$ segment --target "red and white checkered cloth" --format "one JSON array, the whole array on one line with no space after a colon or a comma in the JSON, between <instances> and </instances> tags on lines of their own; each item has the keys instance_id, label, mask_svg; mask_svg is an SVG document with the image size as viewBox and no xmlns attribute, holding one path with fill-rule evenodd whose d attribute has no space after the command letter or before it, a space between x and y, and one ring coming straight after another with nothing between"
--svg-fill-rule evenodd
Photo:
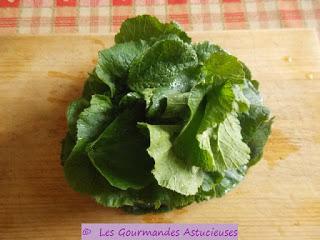
<instances>
[{"instance_id":1,"label":"red and white checkered cloth","mask_svg":"<svg viewBox=\"0 0 320 240\"><path fill-rule=\"evenodd\" d=\"M143 14L149 14L154 15L163 21L168 21L173 20L179 23L187 30L206 30L262 28L308 27L315 28L320 32L320 0L138 0L134 1L130 0L0 0L0 34L41 34L64 33L100 33L104 34L117 31L121 25L122 21L131 16Z\"/></svg>"}]
</instances>

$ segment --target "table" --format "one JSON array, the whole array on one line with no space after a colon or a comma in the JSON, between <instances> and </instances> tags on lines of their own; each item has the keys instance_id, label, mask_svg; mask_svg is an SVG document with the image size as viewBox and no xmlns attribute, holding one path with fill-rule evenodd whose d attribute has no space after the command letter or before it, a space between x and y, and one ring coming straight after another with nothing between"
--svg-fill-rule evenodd
<instances>
[{"instance_id":1,"label":"table","mask_svg":"<svg viewBox=\"0 0 320 240\"><path fill-rule=\"evenodd\" d=\"M303 27L314 28L320 31L320 0L135 0L137 1L129 0L0 0L0 34L4 35L11 34L59 34L63 33L82 34L94 33L105 34L117 31L123 21L128 17L141 14L151 14L156 16L163 21L175 21L181 24L185 30L192 31L220 30L225 29L258 29Z\"/></svg>"}]
</instances>

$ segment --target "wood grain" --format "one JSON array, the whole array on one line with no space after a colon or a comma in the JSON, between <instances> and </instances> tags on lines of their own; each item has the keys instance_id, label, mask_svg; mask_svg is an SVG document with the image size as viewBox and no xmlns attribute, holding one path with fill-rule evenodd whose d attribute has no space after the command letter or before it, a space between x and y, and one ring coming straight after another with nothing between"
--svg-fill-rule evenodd
<instances>
[{"instance_id":1,"label":"wood grain","mask_svg":"<svg viewBox=\"0 0 320 240\"><path fill-rule=\"evenodd\" d=\"M251 169L247 177L237 188L222 199L216 199L163 214L138 216L128 215L120 210L103 208L97 204L87 196L76 193L65 182L59 160L60 142L66 131L65 111L68 103L79 95L88 71L92 69L96 61L97 51L112 44L112 36L57 36L31 37L0 37L0 44L0 177L0 239L80 239L80 223L87 222L141 222L216 223L238 223L241 240L279 239L320 240L320 60L320 52L319 43L313 30L296 30L244 31L197 33L191 34L196 41L209 39L221 45L247 63L253 71L254 77L261 82L261 91L267 104L276 118L271 138L267 146L263 161Z\"/></svg>"}]
</instances>

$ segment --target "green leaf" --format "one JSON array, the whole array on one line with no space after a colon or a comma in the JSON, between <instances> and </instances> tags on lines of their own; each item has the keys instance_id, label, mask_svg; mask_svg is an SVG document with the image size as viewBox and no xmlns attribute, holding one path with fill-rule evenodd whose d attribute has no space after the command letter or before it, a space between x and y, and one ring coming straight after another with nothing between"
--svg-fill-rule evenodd
<instances>
[{"instance_id":1,"label":"green leaf","mask_svg":"<svg viewBox=\"0 0 320 240\"><path fill-rule=\"evenodd\" d=\"M80 98L80 99L75 100L69 104L68 109L66 114L68 127L69 133L72 138L76 139L77 127L77 122L79 115L83 110L84 109L89 106L89 102L85 99L84 98Z\"/></svg>"},{"instance_id":2,"label":"green leaf","mask_svg":"<svg viewBox=\"0 0 320 240\"><path fill-rule=\"evenodd\" d=\"M271 132L272 119L269 119L269 111L266 107L259 105L251 105L249 113L245 113L240 116L241 125L242 129L242 134L244 138L244 142L246 142L250 148L251 152L250 156L250 165L253 165L258 162L261 158L263 153L263 149Z\"/></svg>"},{"instance_id":3,"label":"green leaf","mask_svg":"<svg viewBox=\"0 0 320 240\"><path fill-rule=\"evenodd\" d=\"M155 183L149 187L145 189L139 194L142 198L138 204L136 203L134 207L125 208L127 209L125 210L135 213L158 212L168 211L175 208L180 208L190 204L195 200L195 195L188 195L188 196L180 194L174 191L161 187Z\"/></svg>"},{"instance_id":4,"label":"green leaf","mask_svg":"<svg viewBox=\"0 0 320 240\"><path fill-rule=\"evenodd\" d=\"M231 84L226 84L221 87L214 89L208 90L203 86L193 90L192 96L189 100L189 105L192 117L190 121L182 131L175 142L175 150L178 155L187 162L209 171L214 168L214 157L211 148L211 139L213 136L213 131L226 117L228 113L232 111L234 98L233 92ZM205 92L209 93L204 97ZM203 101L200 105L199 101Z\"/></svg>"},{"instance_id":5,"label":"green leaf","mask_svg":"<svg viewBox=\"0 0 320 240\"><path fill-rule=\"evenodd\" d=\"M132 63L129 71L128 84L131 90L142 93L147 88L167 87L179 91L186 91L192 87L195 83L188 77L188 71L189 69L197 66L198 62L196 53L190 45L183 42L179 39L175 38L173 39L167 39L157 42Z\"/></svg>"},{"instance_id":6,"label":"green leaf","mask_svg":"<svg viewBox=\"0 0 320 240\"><path fill-rule=\"evenodd\" d=\"M201 150L197 141L196 137L201 121L203 118L205 105L202 102L193 115L191 121L187 125L187 127L180 132L179 136L175 139L174 146L174 151L186 164L198 166L202 168L206 169L205 164L208 162L202 158Z\"/></svg>"},{"instance_id":7,"label":"green leaf","mask_svg":"<svg viewBox=\"0 0 320 240\"><path fill-rule=\"evenodd\" d=\"M186 117L186 113L188 110L187 101L188 103L189 93L182 93L166 88L157 88L155 89L148 89L143 93L146 104L147 111L145 116L154 124L164 124L168 123L172 124L180 122Z\"/></svg>"},{"instance_id":8,"label":"green leaf","mask_svg":"<svg viewBox=\"0 0 320 240\"><path fill-rule=\"evenodd\" d=\"M238 185L243 179L246 173L246 168L247 167L243 166L238 169L234 169L226 170L223 175L217 172L206 172L204 175L204 180L201 186L201 189L195 198L199 201L207 200L213 197L221 197Z\"/></svg>"},{"instance_id":9,"label":"green leaf","mask_svg":"<svg viewBox=\"0 0 320 240\"><path fill-rule=\"evenodd\" d=\"M129 92L120 99L119 106L122 109L130 108L138 103L140 103L144 101L143 96L135 92Z\"/></svg>"},{"instance_id":10,"label":"green leaf","mask_svg":"<svg viewBox=\"0 0 320 240\"><path fill-rule=\"evenodd\" d=\"M168 94L165 94L165 109L162 115L161 114L161 118L166 120L167 121L171 121L168 119L178 119L177 123L181 123L180 119L181 120L185 119L187 115L188 109L188 105L187 105L190 94L188 93L171 93L170 95L170 91Z\"/></svg>"},{"instance_id":11,"label":"green leaf","mask_svg":"<svg viewBox=\"0 0 320 240\"><path fill-rule=\"evenodd\" d=\"M250 81L252 80L252 76L251 72L247 66L245 65L246 64L240 61L241 64L243 68L245 74L245 78Z\"/></svg>"},{"instance_id":12,"label":"green leaf","mask_svg":"<svg viewBox=\"0 0 320 240\"><path fill-rule=\"evenodd\" d=\"M242 140L240 122L234 114L229 114L225 120L219 125L216 138L216 141L211 141L213 148L214 152L212 154L216 156L214 170L221 172L228 169L237 169L241 166L247 164L250 158L250 149Z\"/></svg>"},{"instance_id":13,"label":"green leaf","mask_svg":"<svg viewBox=\"0 0 320 240\"><path fill-rule=\"evenodd\" d=\"M245 143L242 142L241 130L239 122L236 117L232 115L234 96L232 86L229 84L225 84L220 88L210 90L206 98L207 103L204 110L204 104L199 105L203 107L198 108L186 130L176 139L175 146L175 150L181 158L185 159L187 162L200 167L208 171L218 171L222 172L227 169L232 168L236 168L248 162L250 150Z\"/></svg>"},{"instance_id":14,"label":"green leaf","mask_svg":"<svg viewBox=\"0 0 320 240\"><path fill-rule=\"evenodd\" d=\"M80 113L79 118L77 122L77 140L82 140L83 139L87 141L91 141L100 134L106 124L107 124L113 119L112 108L112 104L108 96L100 95L97 94L92 96L90 103L90 106Z\"/></svg>"},{"instance_id":15,"label":"green leaf","mask_svg":"<svg viewBox=\"0 0 320 240\"><path fill-rule=\"evenodd\" d=\"M248 99L246 97L243 92L243 88L242 85L235 84L232 88L235 100L235 103L236 107L234 107L237 112L246 112L248 111L250 107L250 103Z\"/></svg>"},{"instance_id":16,"label":"green leaf","mask_svg":"<svg viewBox=\"0 0 320 240\"><path fill-rule=\"evenodd\" d=\"M111 96L114 96L116 90L118 85L125 84L131 62L138 56L142 54L143 52L148 46L144 41L139 41L137 42L129 42L121 44L118 44L108 49L105 49L99 52L99 56L98 61L96 68L96 74L103 82L109 86L111 92Z\"/></svg>"},{"instance_id":17,"label":"green leaf","mask_svg":"<svg viewBox=\"0 0 320 240\"><path fill-rule=\"evenodd\" d=\"M84 193L94 194L98 194L108 189L108 183L101 175L92 164L89 159L85 150L87 143L83 140L78 141L64 165L64 169L65 177L72 188L76 191Z\"/></svg>"},{"instance_id":18,"label":"green leaf","mask_svg":"<svg viewBox=\"0 0 320 240\"><path fill-rule=\"evenodd\" d=\"M223 84L227 81L231 83L241 84L244 82L245 76L241 62L235 57L224 52L215 52L209 57L207 61L206 60L202 69L204 73L206 82L214 84L216 86Z\"/></svg>"},{"instance_id":19,"label":"green leaf","mask_svg":"<svg viewBox=\"0 0 320 240\"><path fill-rule=\"evenodd\" d=\"M63 152L64 156L63 159L65 175L72 188L79 192L84 192L92 194L97 194L104 190L108 184L106 180L102 177L92 164L89 159L85 149L88 143L98 136L103 129L104 125L111 121L112 117L110 114L112 108L110 100L107 96L101 95L93 95L90 102L90 106L82 111L79 115L76 125L77 127L77 141L75 146L71 144L70 139L68 134L63 147ZM74 146L72 150L70 146Z\"/></svg>"},{"instance_id":20,"label":"green leaf","mask_svg":"<svg viewBox=\"0 0 320 240\"><path fill-rule=\"evenodd\" d=\"M60 158L61 158L61 163L63 166L65 162L69 156L76 143L74 139L69 132L68 132L66 136L62 141L62 146Z\"/></svg>"},{"instance_id":21,"label":"green leaf","mask_svg":"<svg viewBox=\"0 0 320 240\"><path fill-rule=\"evenodd\" d=\"M244 95L248 101L249 101L250 105L262 105L262 99L258 91L250 81L245 81L242 90Z\"/></svg>"},{"instance_id":22,"label":"green leaf","mask_svg":"<svg viewBox=\"0 0 320 240\"><path fill-rule=\"evenodd\" d=\"M153 205L154 210L160 210L158 211L168 210L176 208L178 208L191 204L194 200L194 196L192 195L186 196L173 191L168 189L157 186L158 187L154 187L154 189L152 193L152 197Z\"/></svg>"},{"instance_id":23,"label":"green leaf","mask_svg":"<svg viewBox=\"0 0 320 240\"><path fill-rule=\"evenodd\" d=\"M137 119L141 119L141 110L137 110L137 106L136 109L129 110L122 113L105 129L98 139L89 146L88 151L89 156L94 165L99 171L109 182L113 186L123 190L130 188L135 189L140 189L147 185L152 178L150 173L153 163L146 150L148 141L140 132L136 126Z\"/></svg>"},{"instance_id":24,"label":"green leaf","mask_svg":"<svg viewBox=\"0 0 320 240\"><path fill-rule=\"evenodd\" d=\"M187 205L192 203L195 199L195 195L186 196L170 190L159 186L155 181L147 187L140 190L127 190L125 191L114 188L109 189L105 192L94 196L95 200L100 204L107 207L120 207L124 208L127 212L138 214L150 212L161 212L170 210L175 208L179 208Z\"/></svg>"},{"instance_id":25,"label":"green leaf","mask_svg":"<svg viewBox=\"0 0 320 240\"><path fill-rule=\"evenodd\" d=\"M128 19L122 23L119 33L115 35L115 41L117 44L132 41L145 40L147 41L158 38L165 35L174 34L178 36L182 40L189 43L192 41L187 35L180 27L180 26L174 23L169 23L163 24L155 17L147 15L138 16L133 18Z\"/></svg>"},{"instance_id":26,"label":"green leaf","mask_svg":"<svg viewBox=\"0 0 320 240\"><path fill-rule=\"evenodd\" d=\"M263 149L271 132L271 126L274 119L270 119L270 113L269 109L262 105L262 100L260 95L257 89L253 86L252 82L246 81L243 90L244 95L249 101L251 105L249 111L244 113L240 115L240 121L242 129L242 133L244 142L249 146L251 151L250 156L250 166L256 164L261 158L263 154Z\"/></svg>"},{"instance_id":27,"label":"green leaf","mask_svg":"<svg viewBox=\"0 0 320 240\"><path fill-rule=\"evenodd\" d=\"M201 166L202 162L200 150L195 137L203 117L205 106L204 98L208 90L208 85L201 82L191 89L187 104L189 109L189 115L182 129L177 137L174 142L174 152L182 159L187 163L192 165Z\"/></svg>"},{"instance_id":28,"label":"green leaf","mask_svg":"<svg viewBox=\"0 0 320 240\"><path fill-rule=\"evenodd\" d=\"M193 48L194 48L196 52L198 57L199 63L203 63L207 61L207 60L213 53L220 52L224 52L224 50L219 46L211 43L207 41L204 42L195 44L194 43Z\"/></svg>"},{"instance_id":29,"label":"green leaf","mask_svg":"<svg viewBox=\"0 0 320 240\"><path fill-rule=\"evenodd\" d=\"M102 81L99 79L96 73L95 68L94 71L91 73L89 73L89 76L84 85L82 96L87 100L89 101L91 100L91 96L95 94L100 94L109 96L110 94L110 90L108 86Z\"/></svg>"},{"instance_id":30,"label":"green leaf","mask_svg":"<svg viewBox=\"0 0 320 240\"><path fill-rule=\"evenodd\" d=\"M235 169L242 165L247 164L250 157L250 150L246 144L242 141L241 130L239 122L236 117L231 114L228 114L225 120L216 126L208 127L203 131L200 132L196 137L201 150L202 163L201 167L209 171L217 171L222 172L227 169Z\"/></svg>"},{"instance_id":31,"label":"green leaf","mask_svg":"<svg viewBox=\"0 0 320 240\"><path fill-rule=\"evenodd\" d=\"M133 206L135 203L135 199L133 199L129 192L125 191L119 191L112 191L104 193L94 196L94 198L96 201L98 203L106 207L112 207L117 208L127 206Z\"/></svg>"},{"instance_id":32,"label":"green leaf","mask_svg":"<svg viewBox=\"0 0 320 240\"><path fill-rule=\"evenodd\" d=\"M209 91L207 95L206 96L206 100L207 102L204 116L201 125L201 129L205 129L209 126L215 126L226 118L227 114L231 112L233 109L233 103L235 99L235 97L232 84L231 83L227 83L223 85L223 86L215 88Z\"/></svg>"},{"instance_id":33,"label":"green leaf","mask_svg":"<svg viewBox=\"0 0 320 240\"><path fill-rule=\"evenodd\" d=\"M160 186L167 188L181 194L186 195L192 195L196 194L198 189L202 182L203 177L202 172L200 169L194 166L188 166L173 152L171 139L177 130L175 126L171 125L152 125L143 123L139 123L141 127L147 128L150 138L150 145L147 150L150 156L154 159L155 163L154 168L152 172L157 181Z\"/></svg>"}]
</instances>

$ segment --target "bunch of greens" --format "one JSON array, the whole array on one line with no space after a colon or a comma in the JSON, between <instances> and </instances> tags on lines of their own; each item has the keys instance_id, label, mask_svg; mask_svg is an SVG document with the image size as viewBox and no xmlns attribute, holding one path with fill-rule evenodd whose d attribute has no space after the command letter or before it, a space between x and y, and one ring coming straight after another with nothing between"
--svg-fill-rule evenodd
<instances>
[{"instance_id":1,"label":"bunch of greens","mask_svg":"<svg viewBox=\"0 0 320 240\"><path fill-rule=\"evenodd\" d=\"M252 79L249 69L240 61L218 46L208 42L194 44L185 32L175 23L162 23L154 17L145 15L126 20L115 38L115 46L100 51L97 65L85 83L82 97L72 102L67 110L68 132L63 142L61 156L66 179L74 190L92 195L97 202L108 207L120 207L133 212L163 211L182 207L192 203L222 196L242 180L249 167L260 160L264 146L270 133L272 121L269 117L269 111L262 103L258 90L258 82Z\"/></svg>"}]
</instances>

